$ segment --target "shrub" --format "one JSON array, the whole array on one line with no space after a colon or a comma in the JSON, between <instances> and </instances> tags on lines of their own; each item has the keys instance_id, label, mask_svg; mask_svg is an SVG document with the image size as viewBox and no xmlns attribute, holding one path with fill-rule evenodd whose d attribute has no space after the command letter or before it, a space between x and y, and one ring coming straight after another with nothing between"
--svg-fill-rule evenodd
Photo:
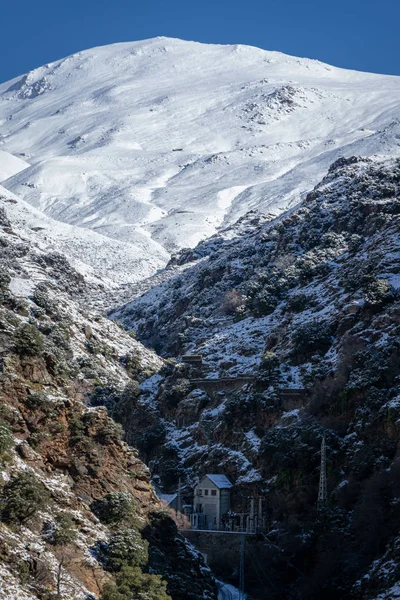
<instances>
[{"instance_id":1,"label":"shrub","mask_svg":"<svg viewBox=\"0 0 400 600\"><path fill-rule=\"evenodd\" d=\"M27 356L35 356L40 354L43 348L43 338L42 336L35 326L25 323L17 331L15 337L15 345L17 353L22 357Z\"/></svg>"},{"instance_id":2,"label":"shrub","mask_svg":"<svg viewBox=\"0 0 400 600\"><path fill-rule=\"evenodd\" d=\"M107 566L113 571L120 571L124 566L137 567L144 566L148 560L148 542L143 540L139 532L135 529L128 529L118 532L112 536L109 542L107 557Z\"/></svg>"},{"instance_id":3,"label":"shrub","mask_svg":"<svg viewBox=\"0 0 400 600\"><path fill-rule=\"evenodd\" d=\"M110 524L119 524L123 522L133 524L135 520L136 512L136 504L132 495L126 492L111 492L100 500L96 501L92 504L92 510L103 523Z\"/></svg>"},{"instance_id":4,"label":"shrub","mask_svg":"<svg viewBox=\"0 0 400 600\"><path fill-rule=\"evenodd\" d=\"M111 411L119 401L121 396L120 392L116 389L111 387L105 387L97 386L94 390L90 396L90 404L96 407L101 406L105 406L109 412Z\"/></svg>"},{"instance_id":5,"label":"shrub","mask_svg":"<svg viewBox=\"0 0 400 600\"><path fill-rule=\"evenodd\" d=\"M0 456L7 453L13 447L14 443L14 439L10 428L5 423L0 423Z\"/></svg>"},{"instance_id":6,"label":"shrub","mask_svg":"<svg viewBox=\"0 0 400 600\"><path fill-rule=\"evenodd\" d=\"M308 294L299 292L288 297L287 302L287 306L289 310L295 313L301 312L310 307L314 305L314 300L312 296Z\"/></svg>"},{"instance_id":7,"label":"shrub","mask_svg":"<svg viewBox=\"0 0 400 600\"><path fill-rule=\"evenodd\" d=\"M74 526L74 522L71 516L67 513L59 513L56 517L56 523L54 528L51 533L51 543L58 546L65 546L72 543L76 541L76 532Z\"/></svg>"},{"instance_id":8,"label":"shrub","mask_svg":"<svg viewBox=\"0 0 400 600\"><path fill-rule=\"evenodd\" d=\"M245 298L238 290L234 289L225 293L223 300L222 307L223 312L228 315L232 315L236 313L239 309L243 307L245 303Z\"/></svg>"},{"instance_id":9,"label":"shrub","mask_svg":"<svg viewBox=\"0 0 400 600\"><path fill-rule=\"evenodd\" d=\"M266 316L270 314L274 311L277 306L279 302L279 298L277 296L278 290L271 286L267 286L256 294L252 300L251 304L254 314L259 317Z\"/></svg>"},{"instance_id":10,"label":"shrub","mask_svg":"<svg viewBox=\"0 0 400 600\"><path fill-rule=\"evenodd\" d=\"M0 292L6 291L8 288L11 281L11 277L9 275L6 271L0 270Z\"/></svg>"},{"instance_id":11,"label":"shrub","mask_svg":"<svg viewBox=\"0 0 400 600\"><path fill-rule=\"evenodd\" d=\"M162 420L158 420L151 426L141 431L137 438L136 443L137 447L142 453L149 454L157 447L162 445L164 443L166 436L166 428L164 423Z\"/></svg>"},{"instance_id":12,"label":"shrub","mask_svg":"<svg viewBox=\"0 0 400 600\"><path fill-rule=\"evenodd\" d=\"M294 343L293 353L303 355L313 351L325 351L328 349L331 342L331 333L332 325L327 321L317 320L302 324L293 332L293 345Z\"/></svg>"},{"instance_id":13,"label":"shrub","mask_svg":"<svg viewBox=\"0 0 400 600\"><path fill-rule=\"evenodd\" d=\"M131 377L136 377L142 371L140 352L139 351L135 352L132 352L126 355L125 360L124 358L125 367Z\"/></svg>"},{"instance_id":14,"label":"shrub","mask_svg":"<svg viewBox=\"0 0 400 600\"><path fill-rule=\"evenodd\" d=\"M26 400L26 405L29 409L34 411L39 410L46 412L54 405L44 392L35 392L28 396Z\"/></svg>"},{"instance_id":15,"label":"shrub","mask_svg":"<svg viewBox=\"0 0 400 600\"><path fill-rule=\"evenodd\" d=\"M258 382L259 382L265 385L270 385L277 384L279 379L279 371L280 363L279 359L275 353L270 351L266 351L262 356L259 368Z\"/></svg>"},{"instance_id":16,"label":"shrub","mask_svg":"<svg viewBox=\"0 0 400 600\"><path fill-rule=\"evenodd\" d=\"M45 310L46 314L51 315L57 315L57 306L54 300L50 298L47 288L46 284L40 282L36 287L33 293L32 298L36 305L41 308Z\"/></svg>"},{"instance_id":17,"label":"shrub","mask_svg":"<svg viewBox=\"0 0 400 600\"><path fill-rule=\"evenodd\" d=\"M263 355L261 360L260 367L262 369L267 372L271 373L275 371L279 368L280 363L279 359L275 353L270 351L266 351Z\"/></svg>"},{"instance_id":18,"label":"shrub","mask_svg":"<svg viewBox=\"0 0 400 600\"><path fill-rule=\"evenodd\" d=\"M102 590L101 600L170 600L170 596L166 593L166 584L159 575L143 573L138 567L126 567L122 568L116 577L116 584L106 584Z\"/></svg>"},{"instance_id":19,"label":"shrub","mask_svg":"<svg viewBox=\"0 0 400 600\"><path fill-rule=\"evenodd\" d=\"M39 481L35 474L29 471L22 471L5 484L2 493L1 500L1 517L4 522L9 523L23 523L33 517L37 512L46 508L50 502L50 495L47 489L41 481Z\"/></svg>"},{"instance_id":20,"label":"shrub","mask_svg":"<svg viewBox=\"0 0 400 600\"><path fill-rule=\"evenodd\" d=\"M367 287L364 296L365 302L367 306L371 308L378 309L390 302L394 300L394 292L387 280L383 279L374 279Z\"/></svg>"},{"instance_id":21,"label":"shrub","mask_svg":"<svg viewBox=\"0 0 400 600\"><path fill-rule=\"evenodd\" d=\"M50 335L51 340L58 348L66 351L70 351L70 340L71 336L69 330L66 326L60 324L54 327Z\"/></svg>"},{"instance_id":22,"label":"shrub","mask_svg":"<svg viewBox=\"0 0 400 600\"><path fill-rule=\"evenodd\" d=\"M123 438L123 430L122 426L114 421L110 418L107 418L102 425L102 427L97 431L96 436L96 441L103 445L107 445L120 442Z\"/></svg>"}]
</instances>

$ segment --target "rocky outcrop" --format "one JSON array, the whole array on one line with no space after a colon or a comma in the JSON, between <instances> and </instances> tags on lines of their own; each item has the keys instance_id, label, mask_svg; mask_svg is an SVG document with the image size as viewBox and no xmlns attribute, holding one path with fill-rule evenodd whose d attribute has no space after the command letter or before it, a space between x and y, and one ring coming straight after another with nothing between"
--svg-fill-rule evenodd
<instances>
[{"instance_id":1,"label":"rocky outcrop","mask_svg":"<svg viewBox=\"0 0 400 600\"><path fill-rule=\"evenodd\" d=\"M123 429L110 418L105 407L96 402L104 389L114 389L117 395L156 374L164 362L116 325L81 306L78 298L87 284L60 255L47 256L23 241L4 219L0 228L0 251L2 256L0 291L0 590L7 590L8 598L59 600L107 599L113 593L135 594L142 599L145 587L152 598L183 600L188 597L184 591L191 579L191 600L216 599L216 587L211 573L200 556L178 534L175 524L163 509L151 486L149 470L139 458L136 450L125 442ZM118 562L112 554L116 541L125 536L137 536L141 551L140 562L135 547L127 550L118 542ZM41 282L31 275L31 264L41 264ZM168 539L157 534L160 522L169 533ZM96 508L99 503L109 507L100 514Z\"/></svg>"}]
</instances>

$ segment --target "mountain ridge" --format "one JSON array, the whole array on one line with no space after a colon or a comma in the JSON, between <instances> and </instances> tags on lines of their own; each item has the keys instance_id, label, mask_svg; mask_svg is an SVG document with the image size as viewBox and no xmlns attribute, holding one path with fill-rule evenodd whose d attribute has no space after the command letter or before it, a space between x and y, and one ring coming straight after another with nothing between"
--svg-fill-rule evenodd
<instances>
[{"instance_id":1,"label":"mountain ridge","mask_svg":"<svg viewBox=\"0 0 400 600\"><path fill-rule=\"evenodd\" d=\"M310 59L303 59L242 45L211 45L168 38L156 38L137 42L124 42L83 51L39 68L0 87L0 147L31 165L1 183L50 217L89 230L127 245L131 255L152 257L150 263L132 264L131 273L114 268L114 282L120 284L147 277L167 263L169 255L183 247L192 246L251 211L279 213L298 203L309 188L316 184L330 164L341 155L399 154L400 78L345 70Z\"/></svg>"}]
</instances>

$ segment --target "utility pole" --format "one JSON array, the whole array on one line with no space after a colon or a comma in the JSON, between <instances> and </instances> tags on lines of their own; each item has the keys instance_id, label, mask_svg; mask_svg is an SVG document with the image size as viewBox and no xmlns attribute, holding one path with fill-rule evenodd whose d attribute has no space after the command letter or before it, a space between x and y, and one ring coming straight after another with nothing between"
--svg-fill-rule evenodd
<instances>
[{"instance_id":1,"label":"utility pole","mask_svg":"<svg viewBox=\"0 0 400 600\"><path fill-rule=\"evenodd\" d=\"M250 533L254 533L255 531L255 509L254 511L255 505L255 501L254 496L252 496L250 502Z\"/></svg>"},{"instance_id":2,"label":"utility pole","mask_svg":"<svg viewBox=\"0 0 400 600\"><path fill-rule=\"evenodd\" d=\"M263 523L262 504L262 497L259 497L258 506L258 529L260 532L263 528Z\"/></svg>"},{"instance_id":3,"label":"utility pole","mask_svg":"<svg viewBox=\"0 0 400 600\"><path fill-rule=\"evenodd\" d=\"M182 512L182 504L181 485L181 478L179 478L178 487L177 509L177 516L179 516Z\"/></svg>"},{"instance_id":4,"label":"utility pole","mask_svg":"<svg viewBox=\"0 0 400 600\"><path fill-rule=\"evenodd\" d=\"M327 489L326 468L326 447L325 436L322 440L321 449L321 458L320 477L318 499L318 505L326 504L328 497Z\"/></svg>"},{"instance_id":5,"label":"utility pole","mask_svg":"<svg viewBox=\"0 0 400 600\"><path fill-rule=\"evenodd\" d=\"M241 535L240 552L240 559L239 582L239 600L244 600L245 596L244 591L244 576L245 570L244 566L245 548L245 535L243 534Z\"/></svg>"}]
</instances>

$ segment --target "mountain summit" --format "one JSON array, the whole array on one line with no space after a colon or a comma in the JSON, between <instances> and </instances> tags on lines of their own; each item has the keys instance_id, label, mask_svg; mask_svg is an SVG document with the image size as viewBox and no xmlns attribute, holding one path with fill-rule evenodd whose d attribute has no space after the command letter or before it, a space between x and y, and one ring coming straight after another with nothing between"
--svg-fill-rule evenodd
<instances>
[{"instance_id":1,"label":"mountain summit","mask_svg":"<svg viewBox=\"0 0 400 600\"><path fill-rule=\"evenodd\" d=\"M54 220L91 231L111 249L107 270L90 252L85 261L119 283L146 277L165 265L171 252L195 244L236 220L251 209L277 214L298 203L305 191L317 183L331 163L341 155L400 154L400 78L343 70L319 62L240 45L209 45L167 38L158 38L137 42L116 44L87 50L41 67L0 86L0 168L5 178L3 185ZM75 244L70 244L68 252L82 260L81 230ZM113 261L113 248L122 246L126 250L127 261Z\"/></svg>"}]
</instances>

